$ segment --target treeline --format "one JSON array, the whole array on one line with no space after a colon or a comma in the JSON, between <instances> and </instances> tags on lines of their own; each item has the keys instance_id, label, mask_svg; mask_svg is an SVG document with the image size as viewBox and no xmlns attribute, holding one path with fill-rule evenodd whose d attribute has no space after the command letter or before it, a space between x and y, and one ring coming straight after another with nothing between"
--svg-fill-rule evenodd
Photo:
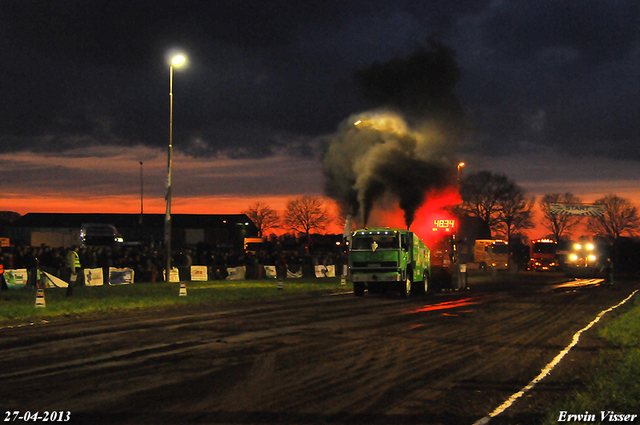
<instances>
[{"instance_id":1,"label":"treeline","mask_svg":"<svg viewBox=\"0 0 640 425\"><path fill-rule=\"evenodd\" d=\"M461 204L454 207L456 213L478 218L491 229L492 234L510 240L519 237L526 238L526 231L535 227L535 205L539 206L542 216L540 224L549 231L548 235L557 241L566 240L574 236L580 225L584 225L584 230L588 235L606 238L613 245L623 237L634 237L640 227L640 219L637 208L627 199L614 194L608 194L594 201L593 204L603 206L604 214L596 216L583 216L558 213L551 208L551 204L581 204L583 200L569 192L545 194L537 204L535 196L527 196L526 191L503 174L496 174L486 171L468 174L460 183Z\"/></svg>"}]
</instances>

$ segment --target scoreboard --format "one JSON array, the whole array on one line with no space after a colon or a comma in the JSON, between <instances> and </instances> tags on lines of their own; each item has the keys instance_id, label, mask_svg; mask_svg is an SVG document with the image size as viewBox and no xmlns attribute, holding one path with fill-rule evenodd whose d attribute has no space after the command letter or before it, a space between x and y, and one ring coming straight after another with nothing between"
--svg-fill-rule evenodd
<instances>
[{"instance_id":1,"label":"scoreboard","mask_svg":"<svg viewBox=\"0 0 640 425\"><path fill-rule=\"evenodd\" d=\"M431 229L435 232L453 232L455 228L455 220L453 219L435 219L433 223L433 228Z\"/></svg>"}]
</instances>

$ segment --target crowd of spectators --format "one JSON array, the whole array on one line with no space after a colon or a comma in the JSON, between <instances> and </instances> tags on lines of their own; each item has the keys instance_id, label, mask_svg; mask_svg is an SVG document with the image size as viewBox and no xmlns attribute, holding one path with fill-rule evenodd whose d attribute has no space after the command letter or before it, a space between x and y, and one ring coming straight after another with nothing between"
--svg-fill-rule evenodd
<instances>
[{"instance_id":1,"label":"crowd of spectators","mask_svg":"<svg viewBox=\"0 0 640 425\"><path fill-rule=\"evenodd\" d=\"M172 252L172 267L178 268L181 280L189 280L190 265L207 266L209 280L227 279L229 268L246 266L246 279L259 279L265 277L262 266L286 262L288 269L294 272L302 270L304 276L313 276L315 265L343 264L344 258L341 252L323 250L293 249L283 250L279 248L250 251L232 249L192 248ZM78 251L81 268L103 268L107 274L109 267L133 269L136 282L153 282L164 281L164 270L166 266L166 253L163 249L157 250L143 246L117 246L115 247L80 247ZM43 245L38 247L22 246L1 249L0 258L5 269L28 269L28 286L35 287L37 270L45 271L57 277L66 278L67 258L70 248L59 247L55 248Z\"/></svg>"}]
</instances>

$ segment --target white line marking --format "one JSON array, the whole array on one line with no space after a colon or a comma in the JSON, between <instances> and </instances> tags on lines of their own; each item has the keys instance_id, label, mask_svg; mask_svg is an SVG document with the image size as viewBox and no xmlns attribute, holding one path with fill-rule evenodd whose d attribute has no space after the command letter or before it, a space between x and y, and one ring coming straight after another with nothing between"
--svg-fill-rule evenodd
<instances>
[{"instance_id":1,"label":"white line marking","mask_svg":"<svg viewBox=\"0 0 640 425\"><path fill-rule=\"evenodd\" d=\"M625 299L616 305L609 308L599 313L593 321L574 335L571 343L562 351L543 369L542 369L540 374L536 377L526 386L518 392L509 397L504 403L486 416L472 424L474 425L485 425L494 417L500 414L510 407L516 400L532 388L549 374L560 362L565 355L578 343L580 335L592 327L607 313L621 306L634 296L639 290L635 290Z\"/></svg>"}]
</instances>

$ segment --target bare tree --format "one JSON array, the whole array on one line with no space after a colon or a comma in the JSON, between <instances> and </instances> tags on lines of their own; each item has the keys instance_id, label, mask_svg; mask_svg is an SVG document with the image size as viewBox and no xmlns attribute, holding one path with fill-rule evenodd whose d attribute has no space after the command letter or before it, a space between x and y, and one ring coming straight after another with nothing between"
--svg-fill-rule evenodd
<instances>
[{"instance_id":1,"label":"bare tree","mask_svg":"<svg viewBox=\"0 0 640 425\"><path fill-rule=\"evenodd\" d=\"M582 222L583 216L566 214L554 214L551 210L551 204L562 203L576 204L581 202L581 199L568 192L563 194L555 193L544 195L540 202L540 207L543 214L542 222L543 226L549 230L553 234L556 241L560 241L562 237L569 236L574 228Z\"/></svg>"},{"instance_id":2,"label":"bare tree","mask_svg":"<svg viewBox=\"0 0 640 425\"><path fill-rule=\"evenodd\" d=\"M245 211L243 211L254 224L257 228L259 237L263 237L269 229L277 228L280 220L279 214L274 210L258 201L252 205Z\"/></svg>"},{"instance_id":3,"label":"bare tree","mask_svg":"<svg viewBox=\"0 0 640 425\"><path fill-rule=\"evenodd\" d=\"M605 211L603 216L589 217L587 224L587 228L591 233L608 237L612 242L616 243L621 236L626 235L633 236L640 226L640 219L637 208L627 199L618 196L614 194L609 194L595 201L595 204L605 206Z\"/></svg>"},{"instance_id":4,"label":"bare tree","mask_svg":"<svg viewBox=\"0 0 640 425\"><path fill-rule=\"evenodd\" d=\"M494 174L488 171L483 171L467 175L461 182L460 189L460 194L463 202L458 209L464 214L481 219L492 231L496 231L505 218L500 216L502 210L506 214L507 204L518 192L519 187L503 174Z\"/></svg>"},{"instance_id":5,"label":"bare tree","mask_svg":"<svg viewBox=\"0 0 640 425\"><path fill-rule=\"evenodd\" d=\"M312 230L325 230L332 220L327 210L324 206L321 198L304 196L290 201L287 204L283 220L283 224L289 229L295 232L304 233L308 236Z\"/></svg>"},{"instance_id":6,"label":"bare tree","mask_svg":"<svg viewBox=\"0 0 640 425\"><path fill-rule=\"evenodd\" d=\"M513 236L520 234L524 230L534 228L533 217L533 208L535 204L535 196L527 199L524 190L515 184L509 195L504 197L499 203L498 221L496 227L497 231L502 231L506 237L507 241L511 242Z\"/></svg>"}]
</instances>

